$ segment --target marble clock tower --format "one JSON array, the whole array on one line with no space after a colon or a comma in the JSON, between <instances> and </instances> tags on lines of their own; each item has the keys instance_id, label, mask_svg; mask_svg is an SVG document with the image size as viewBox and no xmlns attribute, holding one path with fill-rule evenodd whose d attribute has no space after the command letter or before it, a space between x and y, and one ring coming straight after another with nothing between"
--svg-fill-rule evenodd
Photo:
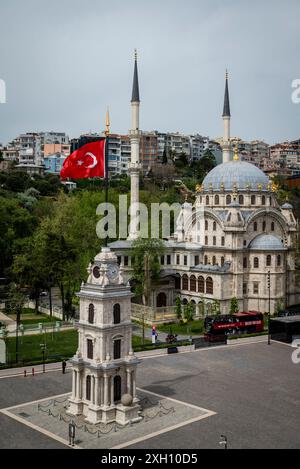
<instances>
[{"instance_id":1,"label":"marble clock tower","mask_svg":"<svg viewBox=\"0 0 300 469\"><path fill-rule=\"evenodd\" d=\"M78 325L79 341L77 353L72 359L73 371L72 394L69 400L68 413L72 415L84 415L87 421L93 423L115 421L122 424L139 419L139 411L140 407L136 395L136 368L139 361L134 355L132 349L131 296L130 286L124 283L115 254L106 247L94 258L94 263L89 265L87 282L82 284L81 289L78 295L80 299L80 319Z\"/></svg>"}]
</instances>

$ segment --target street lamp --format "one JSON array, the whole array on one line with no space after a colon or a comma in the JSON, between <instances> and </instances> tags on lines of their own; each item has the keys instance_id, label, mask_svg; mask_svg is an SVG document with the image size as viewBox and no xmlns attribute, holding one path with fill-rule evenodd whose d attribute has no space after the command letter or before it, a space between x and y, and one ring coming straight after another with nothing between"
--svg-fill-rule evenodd
<instances>
[{"instance_id":1,"label":"street lamp","mask_svg":"<svg viewBox=\"0 0 300 469\"><path fill-rule=\"evenodd\" d=\"M227 449L227 436L223 435L221 435L219 436L223 439L221 440L220 440L219 444L222 446L224 446L224 449Z\"/></svg>"},{"instance_id":2,"label":"street lamp","mask_svg":"<svg viewBox=\"0 0 300 469\"><path fill-rule=\"evenodd\" d=\"M45 373L45 356L46 344L44 343L42 344L40 344L41 349L42 353L43 361L43 373Z\"/></svg>"},{"instance_id":3,"label":"street lamp","mask_svg":"<svg viewBox=\"0 0 300 469\"><path fill-rule=\"evenodd\" d=\"M270 345L270 312L271 306L270 289L270 269L267 273L267 277L268 295L268 345Z\"/></svg>"},{"instance_id":4,"label":"street lamp","mask_svg":"<svg viewBox=\"0 0 300 469\"><path fill-rule=\"evenodd\" d=\"M21 310L18 306L17 308L16 313L16 349L15 353L16 363L18 363L19 359L19 335L18 335L20 324Z\"/></svg>"}]
</instances>

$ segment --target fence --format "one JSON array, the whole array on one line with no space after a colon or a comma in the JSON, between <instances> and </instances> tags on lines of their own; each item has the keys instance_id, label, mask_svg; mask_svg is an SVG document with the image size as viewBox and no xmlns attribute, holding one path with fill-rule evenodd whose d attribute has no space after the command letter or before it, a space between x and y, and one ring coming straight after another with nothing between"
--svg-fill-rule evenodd
<instances>
[{"instance_id":1,"label":"fence","mask_svg":"<svg viewBox=\"0 0 300 469\"><path fill-rule=\"evenodd\" d=\"M133 303L131 305L131 315L134 320L143 321L147 324L160 323L172 321L176 319L175 308L174 306L158 307L151 307Z\"/></svg>"}]
</instances>

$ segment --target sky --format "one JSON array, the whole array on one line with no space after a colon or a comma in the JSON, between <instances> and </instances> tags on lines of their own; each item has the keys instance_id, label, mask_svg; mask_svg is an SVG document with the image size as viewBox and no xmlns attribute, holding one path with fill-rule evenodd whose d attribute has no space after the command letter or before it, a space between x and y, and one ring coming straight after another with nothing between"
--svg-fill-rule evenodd
<instances>
[{"instance_id":1,"label":"sky","mask_svg":"<svg viewBox=\"0 0 300 469\"><path fill-rule=\"evenodd\" d=\"M272 143L299 138L300 105L292 102L292 81L300 77L300 30L299 26L300 8L299 0L150 0L0 0L0 78L6 82L6 104L0 104L0 142L6 144L22 132L37 131L65 131L71 138L88 131L96 132L104 130L106 109L109 105L112 133L126 133L130 127L130 104L133 69L134 47L138 52L138 60L141 104L140 124L141 130L177 131L189 134L197 133L214 138L222 135L222 115L225 68L229 69L229 87L231 110L231 134L247 140L260 139Z\"/></svg>"}]
</instances>

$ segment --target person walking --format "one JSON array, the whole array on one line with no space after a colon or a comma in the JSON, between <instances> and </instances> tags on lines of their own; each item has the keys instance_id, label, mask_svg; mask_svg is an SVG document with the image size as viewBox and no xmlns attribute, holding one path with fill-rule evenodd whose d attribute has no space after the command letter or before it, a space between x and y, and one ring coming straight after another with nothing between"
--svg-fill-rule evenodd
<instances>
[{"instance_id":1,"label":"person walking","mask_svg":"<svg viewBox=\"0 0 300 469\"><path fill-rule=\"evenodd\" d=\"M63 360L62 363L62 373L65 374L66 367L67 365L65 360Z\"/></svg>"}]
</instances>

